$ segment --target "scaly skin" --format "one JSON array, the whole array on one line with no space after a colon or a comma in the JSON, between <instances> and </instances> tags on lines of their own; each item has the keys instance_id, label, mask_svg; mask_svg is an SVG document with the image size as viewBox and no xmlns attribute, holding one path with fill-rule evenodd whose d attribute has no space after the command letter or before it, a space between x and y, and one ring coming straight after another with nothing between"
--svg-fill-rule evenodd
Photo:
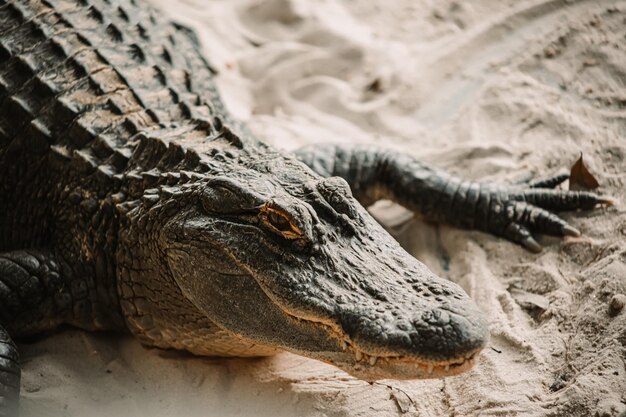
<instances>
[{"instance_id":1,"label":"scaly skin","mask_svg":"<svg viewBox=\"0 0 626 417\"><path fill-rule=\"evenodd\" d=\"M593 208L598 204L612 205L614 201L591 192L581 191L570 192L553 189L568 179L570 175L564 174L516 185L483 183L464 180L427 165L405 154L370 145L339 145L330 144L309 146L296 151L300 159L324 177L337 176L345 178L350 184L355 197L366 206L380 199L393 200L418 213L428 221L447 223L461 228L481 230L502 237L519 244L534 252L541 252L541 247L532 236L531 232L543 233L558 236L579 236L580 232L551 212Z\"/></svg>"},{"instance_id":2,"label":"scaly skin","mask_svg":"<svg viewBox=\"0 0 626 417\"><path fill-rule=\"evenodd\" d=\"M462 182L406 156L368 147L342 146L308 148L299 155L314 168L253 138L225 112L211 79L212 74L189 30L166 22L158 13L132 0L0 1L0 323L0 416L14 415L19 394L18 354L12 339L52 330L64 322L88 330L130 330L146 345L187 350L200 355L247 356L266 355L285 350L331 363L360 378L425 378L452 375L468 370L488 339L487 321L459 286L441 279L404 251L372 218L362 206L382 197L391 197L431 219L484 230L538 249L528 230L574 235L578 232L539 206L552 210L586 208L608 201L594 194L539 190L532 186L553 186L559 179L512 188Z\"/></svg>"}]
</instances>

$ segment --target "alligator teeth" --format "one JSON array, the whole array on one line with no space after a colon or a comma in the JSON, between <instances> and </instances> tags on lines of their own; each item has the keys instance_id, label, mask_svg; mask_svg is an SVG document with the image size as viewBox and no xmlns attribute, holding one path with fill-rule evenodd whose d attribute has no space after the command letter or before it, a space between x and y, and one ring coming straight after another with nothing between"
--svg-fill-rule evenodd
<instances>
[{"instance_id":1,"label":"alligator teeth","mask_svg":"<svg viewBox=\"0 0 626 417\"><path fill-rule=\"evenodd\" d=\"M355 354L356 360L357 361L361 361L361 360L363 356L362 352L357 350Z\"/></svg>"},{"instance_id":2,"label":"alligator teeth","mask_svg":"<svg viewBox=\"0 0 626 417\"><path fill-rule=\"evenodd\" d=\"M428 374L432 374L434 369L434 365L432 364L428 364L427 372Z\"/></svg>"},{"instance_id":3,"label":"alligator teeth","mask_svg":"<svg viewBox=\"0 0 626 417\"><path fill-rule=\"evenodd\" d=\"M371 356L369 359L369 363L372 367L373 366L375 365L377 361L377 357L375 356Z\"/></svg>"},{"instance_id":4,"label":"alligator teeth","mask_svg":"<svg viewBox=\"0 0 626 417\"><path fill-rule=\"evenodd\" d=\"M450 368L450 366L448 363L445 367L445 372L448 372Z\"/></svg>"},{"instance_id":5,"label":"alligator teeth","mask_svg":"<svg viewBox=\"0 0 626 417\"><path fill-rule=\"evenodd\" d=\"M342 344L342 350L345 351L347 349L348 345L346 341L343 341Z\"/></svg>"}]
</instances>

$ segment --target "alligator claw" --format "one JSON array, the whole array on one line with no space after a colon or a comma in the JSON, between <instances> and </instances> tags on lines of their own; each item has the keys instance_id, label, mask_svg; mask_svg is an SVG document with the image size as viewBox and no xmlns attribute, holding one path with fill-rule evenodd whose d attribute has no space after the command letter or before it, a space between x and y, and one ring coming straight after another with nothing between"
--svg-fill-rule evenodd
<instances>
[{"instance_id":1,"label":"alligator claw","mask_svg":"<svg viewBox=\"0 0 626 417\"><path fill-rule=\"evenodd\" d=\"M577 229L569 225L565 225L562 229L562 234L565 236L577 237L581 236L581 232Z\"/></svg>"},{"instance_id":2,"label":"alligator claw","mask_svg":"<svg viewBox=\"0 0 626 417\"><path fill-rule=\"evenodd\" d=\"M513 242L520 244L529 250L536 253L541 252L542 248L540 244L534 239L527 227L524 226L518 223L513 222L508 224L504 232L504 237Z\"/></svg>"},{"instance_id":3,"label":"alligator claw","mask_svg":"<svg viewBox=\"0 0 626 417\"><path fill-rule=\"evenodd\" d=\"M542 250L542 246L531 236L529 236L521 242L524 247L532 252L537 253L541 252Z\"/></svg>"},{"instance_id":4,"label":"alligator claw","mask_svg":"<svg viewBox=\"0 0 626 417\"><path fill-rule=\"evenodd\" d=\"M598 198L598 202L597 204L605 206L614 206L618 204L617 200L615 198L604 196L600 196L600 198Z\"/></svg>"}]
</instances>

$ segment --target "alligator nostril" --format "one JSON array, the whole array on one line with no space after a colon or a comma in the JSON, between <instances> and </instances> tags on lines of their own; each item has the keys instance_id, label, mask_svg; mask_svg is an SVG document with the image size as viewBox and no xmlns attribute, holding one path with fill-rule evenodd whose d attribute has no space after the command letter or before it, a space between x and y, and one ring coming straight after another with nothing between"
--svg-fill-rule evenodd
<instances>
[{"instance_id":1,"label":"alligator nostril","mask_svg":"<svg viewBox=\"0 0 626 417\"><path fill-rule=\"evenodd\" d=\"M410 330L411 326L405 321L400 321L396 323L396 326L399 330L406 331Z\"/></svg>"},{"instance_id":2,"label":"alligator nostril","mask_svg":"<svg viewBox=\"0 0 626 417\"><path fill-rule=\"evenodd\" d=\"M430 325L438 326L449 323L449 315L446 313L438 309L431 309L423 312L421 316L421 320L426 323Z\"/></svg>"},{"instance_id":3,"label":"alligator nostril","mask_svg":"<svg viewBox=\"0 0 626 417\"><path fill-rule=\"evenodd\" d=\"M437 310L433 310L433 315L439 325L445 325L449 323L450 321L450 315L446 312L442 310L438 309Z\"/></svg>"}]
</instances>

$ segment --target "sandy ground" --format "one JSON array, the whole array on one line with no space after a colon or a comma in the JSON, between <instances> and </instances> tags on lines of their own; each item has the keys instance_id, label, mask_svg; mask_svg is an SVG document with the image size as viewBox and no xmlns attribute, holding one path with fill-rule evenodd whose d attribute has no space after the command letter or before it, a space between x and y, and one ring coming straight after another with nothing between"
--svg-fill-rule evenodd
<instances>
[{"instance_id":1,"label":"sandy ground","mask_svg":"<svg viewBox=\"0 0 626 417\"><path fill-rule=\"evenodd\" d=\"M262 138L288 150L310 142L339 141L386 143L469 178L503 181L553 173L570 166L582 151L603 192L619 198L621 206L565 216L585 234L578 239L542 239L547 248L538 256L485 234L418 223L399 207L381 204L373 211L391 227L405 247L441 275L463 285L489 317L493 339L472 372L443 380L364 383L330 366L289 354L256 360L196 358L179 353L145 349L129 337L68 331L38 342L23 345L23 416L442 416L624 416L626 412L626 311L611 318L608 307L613 296L626 291L626 3L613 1L413 0L214 0L152 0L177 20L195 28L213 65L219 70L218 83L230 108Z\"/></svg>"}]
</instances>

